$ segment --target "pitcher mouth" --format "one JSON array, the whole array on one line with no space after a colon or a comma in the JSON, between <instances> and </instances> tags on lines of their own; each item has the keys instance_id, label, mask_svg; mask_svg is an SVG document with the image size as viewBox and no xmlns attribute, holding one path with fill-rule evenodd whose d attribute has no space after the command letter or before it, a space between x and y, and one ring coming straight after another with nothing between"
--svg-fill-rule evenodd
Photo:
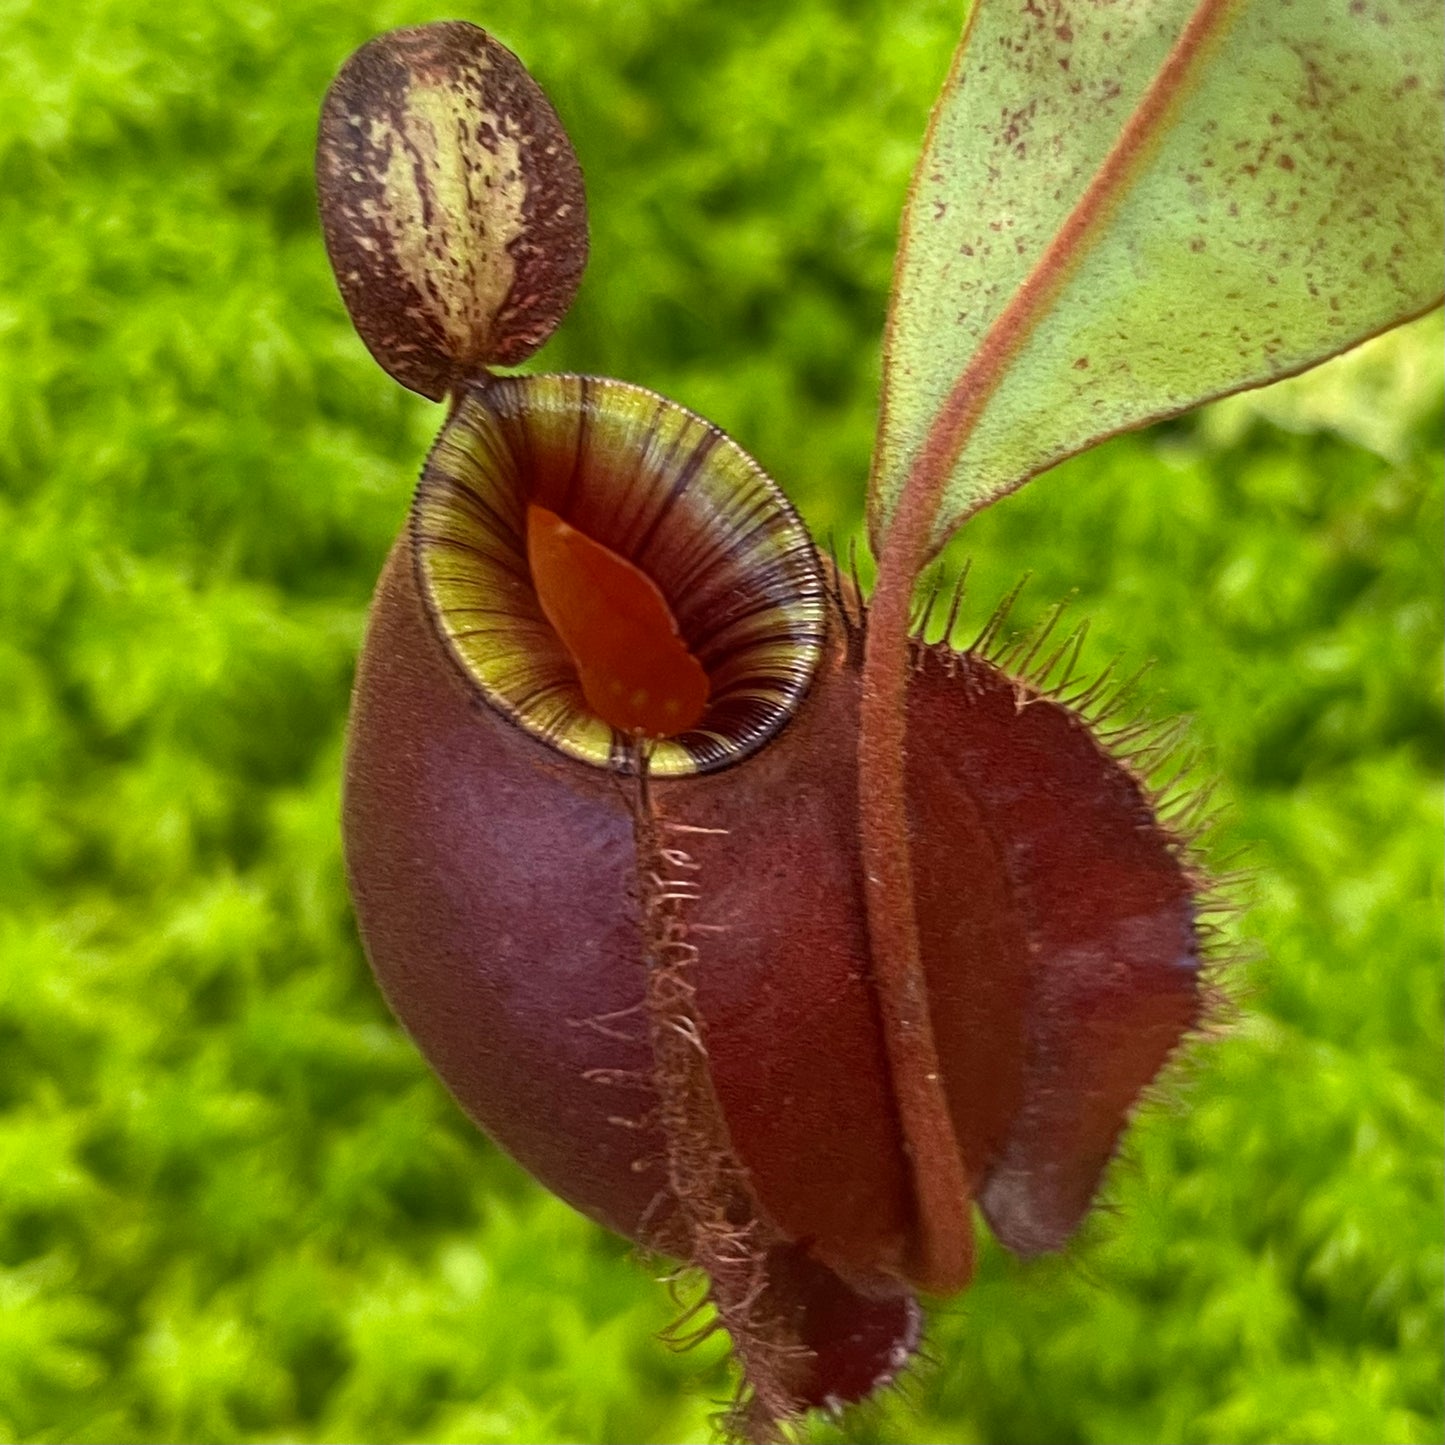
<instances>
[{"instance_id":1,"label":"pitcher mouth","mask_svg":"<svg viewBox=\"0 0 1445 1445\"><path fill-rule=\"evenodd\" d=\"M465 391L426 463L409 522L419 591L448 653L490 706L559 752L597 767L630 773L644 747L651 776L678 777L723 769L751 755L786 725L806 694L821 655L826 622L824 578L807 529L780 490L734 442L696 415L640 386L575 375L491 379Z\"/></svg>"}]
</instances>

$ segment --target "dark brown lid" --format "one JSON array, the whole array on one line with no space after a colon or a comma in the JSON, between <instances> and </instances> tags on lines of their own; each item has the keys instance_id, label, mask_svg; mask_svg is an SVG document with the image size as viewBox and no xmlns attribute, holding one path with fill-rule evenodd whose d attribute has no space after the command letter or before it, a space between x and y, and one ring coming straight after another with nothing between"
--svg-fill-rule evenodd
<instances>
[{"instance_id":1,"label":"dark brown lid","mask_svg":"<svg viewBox=\"0 0 1445 1445\"><path fill-rule=\"evenodd\" d=\"M435 401L492 364L511 365L525 359L549 337L575 296L587 258L586 203L580 167L557 114L515 55L482 30L462 21L395 30L370 41L348 60L328 91L321 114L317 162L320 206L327 248L344 302L361 337L378 362L400 383Z\"/></svg>"}]
</instances>

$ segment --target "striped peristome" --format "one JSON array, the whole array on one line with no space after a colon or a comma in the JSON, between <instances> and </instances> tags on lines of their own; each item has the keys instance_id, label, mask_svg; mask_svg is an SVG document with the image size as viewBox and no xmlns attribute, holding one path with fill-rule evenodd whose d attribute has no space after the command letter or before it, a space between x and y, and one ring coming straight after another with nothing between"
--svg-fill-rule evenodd
<instances>
[{"instance_id":1,"label":"striped peristome","mask_svg":"<svg viewBox=\"0 0 1445 1445\"><path fill-rule=\"evenodd\" d=\"M624 772L636 767L637 741L600 719L586 704L572 658L543 615L528 569L524 528L528 502L546 507L642 569L664 593L681 635L709 675L712 697L696 728L650 744L648 771L667 778L714 771L749 755L784 726L806 692L821 653L826 605L822 574L808 531L777 487L735 443L695 414L641 387L579 375L499 378L466 390L426 464L412 510L411 527L418 588L447 651L491 706L561 752L591 764Z\"/></svg>"}]
</instances>

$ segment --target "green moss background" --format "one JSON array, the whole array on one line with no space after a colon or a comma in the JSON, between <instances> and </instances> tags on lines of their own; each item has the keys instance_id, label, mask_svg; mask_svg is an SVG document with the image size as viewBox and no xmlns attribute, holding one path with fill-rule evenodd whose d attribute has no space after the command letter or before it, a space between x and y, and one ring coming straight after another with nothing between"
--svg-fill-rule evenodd
<instances>
[{"instance_id":1,"label":"green moss background","mask_svg":"<svg viewBox=\"0 0 1445 1445\"><path fill-rule=\"evenodd\" d=\"M716 1345L679 1358L653 1340L672 1307L625 1247L542 1195L460 1117L379 1002L353 932L339 856L337 779L347 692L369 591L440 413L389 382L354 337L330 281L314 211L310 156L320 95L343 57L377 30L459 12L377 0L10 0L0 18L0 1441L699 1442L729 1382ZM1067 1257L1023 1267L990 1250L974 1291L936 1311L928 1365L900 1393L816 1440L948 1442L1430 1442L1442 1432L1441 1058L1441 326L1434 317L1314 375L1110 445L1037 482L971 528L976 619L1026 570L1023 621L1070 591L1092 624L1088 664L1155 659L1149 709L1193 715L1226 811L1218 848L1241 854L1253 880L1230 944L1256 960L1236 973L1240 1018L1140 1120L1099 1214ZM821 532L855 529L872 432L880 333L899 203L958 18L941 0L501 0L461 14L492 27L530 62L576 137L593 203L594 257L577 306L539 364L616 375L656 387L724 425L780 479Z\"/></svg>"}]
</instances>

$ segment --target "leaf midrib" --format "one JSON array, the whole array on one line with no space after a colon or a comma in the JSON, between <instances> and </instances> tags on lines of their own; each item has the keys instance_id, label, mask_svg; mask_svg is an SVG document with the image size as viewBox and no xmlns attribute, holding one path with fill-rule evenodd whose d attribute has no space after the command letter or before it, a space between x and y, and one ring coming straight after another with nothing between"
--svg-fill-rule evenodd
<instances>
[{"instance_id":1,"label":"leaf midrib","mask_svg":"<svg viewBox=\"0 0 1445 1445\"><path fill-rule=\"evenodd\" d=\"M905 549L914 558L913 576L921 569L947 484L975 427L1019 351L1049 313L1071 276L1106 232L1110 215L1137 173L1139 165L1202 70L1205 55L1248 0L1201 0L1062 226L989 327L945 399L907 473L893 509L895 532L907 513L912 521L923 513L920 542ZM966 50L977 8L989 0L978 0L959 54ZM971 505L959 523L993 498L985 496ZM874 458L875 475L882 464L882 445Z\"/></svg>"}]
</instances>

